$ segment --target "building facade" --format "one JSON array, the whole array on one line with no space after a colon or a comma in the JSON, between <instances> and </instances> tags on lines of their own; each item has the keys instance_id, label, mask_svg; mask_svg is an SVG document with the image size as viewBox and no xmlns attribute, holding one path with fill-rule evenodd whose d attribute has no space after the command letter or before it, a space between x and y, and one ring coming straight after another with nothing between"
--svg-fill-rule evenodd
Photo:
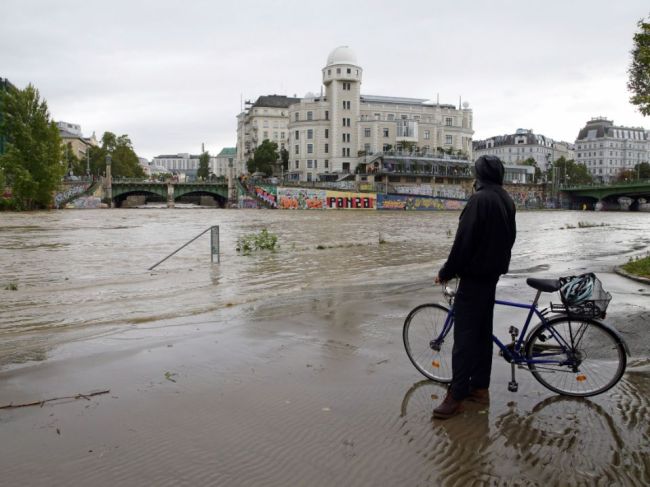
<instances>
[{"instance_id":1,"label":"building facade","mask_svg":"<svg viewBox=\"0 0 650 487\"><path fill-rule=\"evenodd\" d=\"M288 144L288 124L289 120L288 109L291 104L300 100L299 98L276 95L261 96L253 103L247 102L247 109L238 114L237 121L236 173L241 174L247 172L246 163L253 155L256 147L266 139L277 143L279 151L286 148Z\"/></svg>"},{"instance_id":2,"label":"building facade","mask_svg":"<svg viewBox=\"0 0 650 487\"><path fill-rule=\"evenodd\" d=\"M320 95L309 93L302 99L294 99L276 115L286 120L285 144L289 155L288 179L301 181L334 180L354 172L360 163L367 162L369 156L392 151L434 155L439 149L472 158L473 119L469 104L465 103L462 108L421 98L366 95L361 94L363 71L353 51L348 46L341 46L331 52L322 71L322 88ZM242 147L241 159L246 160L251 150L265 138L258 125L256 143L251 138L250 111L261 107L259 101L238 117L238 154Z\"/></svg>"},{"instance_id":3,"label":"building facade","mask_svg":"<svg viewBox=\"0 0 650 487\"><path fill-rule=\"evenodd\" d=\"M160 168L164 168L165 171L174 174L182 174L191 178L195 177L199 166L199 162L200 155L194 155L187 153L177 153L179 154L164 155L160 155L153 158L150 165ZM209 162L209 167L212 168L216 166L216 157L211 155Z\"/></svg>"},{"instance_id":4,"label":"building facade","mask_svg":"<svg viewBox=\"0 0 650 487\"><path fill-rule=\"evenodd\" d=\"M636 165L650 160L650 151L649 132L641 127L634 127L616 126L614 122L602 117L593 118L581 129L575 142L576 150L576 161L586 166L595 181L609 182L617 179L621 172L627 170L633 170Z\"/></svg>"},{"instance_id":5,"label":"building facade","mask_svg":"<svg viewBox=\"0 0 650 487\"><path fill-rule=\"evenodd\" d=\"M235 176L244 172L241 166L238 165L237 158L237 152L236 148L223 148L214 160L214 164L212 167L212 173L219 177L228 177L230 173L231 168Z\"/></svg>"},{"instance_id":6,"label":"building facade","mask_svg":"<svg viewBox=\"0 0 650 487\"><path fill-rule=\"evenodd\" d=\"M540 134L536 134L530 129L517 129L514 134L495 136L488 139L473 141L474 158L486 155L493 155L498 157L506 164L520 164L525 161L532 158L543 172L549 163L563 157L568 160L575 159L574 146L567 142L557 141Z\"/></svg>"},{"instance_id":7,"label":"building facade","mask_svg":"<svg viewBox=\"0 0 650 487\"><path fill-rule=\"evenodd\" d=\"M61 121L57 121L56 124L59 130L63 145L65 150L71 150L76 157L81 160L86 160L89 154L90 147L98 147L98 142L94 133L89 137L83 137L82 130L80 125Z\"/></svg>"}]
</instances>

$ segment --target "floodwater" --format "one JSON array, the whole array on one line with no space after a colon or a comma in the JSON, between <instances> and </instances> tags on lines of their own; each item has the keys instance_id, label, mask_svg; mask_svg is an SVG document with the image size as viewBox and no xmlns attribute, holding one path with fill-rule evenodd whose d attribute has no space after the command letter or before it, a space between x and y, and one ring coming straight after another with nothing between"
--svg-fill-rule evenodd
<instances>
[{"instance_id":1,"label":"floodwater","mask_svg":"<svg viewBox=\"0 0 650 487\"><path fill-rule=\"evenodd\" d=\"M446 392L442 385L423 380L405 356L401 340L401 325L410 308L442 297L430 283L452 244L458 212L272 211L268 210L126 209L0 214L0 404L17 404L110 388L110 394L1 411L0 469L11 485L308 485L312 486L427 485L650 485L650 286L613 274L613 267L647 251L650 246L650 214L547 211L517 213L518 235L509 274L500 280L497 295L505 299L528 301L534 296L524 277L554 277L594 271L613 296L607 319L619 328L632 352L625 375L611 391L586 400L559 396L543 388L524 370L517 370L519 392L509 392L510 366L494 354L490 407L467 404L461 417L432 422L431 413ZM245 256L236 253L237 238L265 229L278 236L279 249ZM209 238L206 234L152 271L146 270L211 225L220 225L221 263L210 264ZM495 331L505 341L507 326L522 323L512 312L496 308Z\"/></svg>"},{"instance_id":2,"label":"floodwater","mask_svg":"<svg viewBox=\"0 0 650 487\"><path fill-rule=\"evenodd\" d=\"M126 326L189 317L224 308L284 296L296 297L309 290L325 290L366 283L389 286L396 282L430 279L447 253L457 225L458 212L300 212L260 210L134 209L126 210L90 210L0 214L0 365L37 359L49 346L84 336L109 333ZM521 212L517 215L518 233L511 266L511 277L567 275L586 269L597 272L607 270L650 248L650 214L646 213L544 212ZM235 246L239 237L265 229L278 236L279 248L274 252L242 257ZM220 264L210 262L209 233L151 271L147 269L213 224L220 227Z\"/></svg>"}]
</instances>

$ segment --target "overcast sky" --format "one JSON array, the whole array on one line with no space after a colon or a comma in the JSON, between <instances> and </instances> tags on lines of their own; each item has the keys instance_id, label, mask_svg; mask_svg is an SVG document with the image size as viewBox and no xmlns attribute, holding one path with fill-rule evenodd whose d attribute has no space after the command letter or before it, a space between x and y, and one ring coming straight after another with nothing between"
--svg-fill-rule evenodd
<instances>
[{"instance_id":1,"label":"overcast sky","mask_svg":"<svg viewBox=\"0 0 650 487\"><path fill-rule=\"evenodd\" d=\"M356 52L363 74L362 94L428 98L458 105L459 97L473 108L475 140L528 128L555 139L573 142L587 119L603 115L618 124L650 128L650 122L630 104L626 83L632 43L638 20L650 14L649 0L506 1L430 0L394 1L223 0L146 1L3 0L0 9L0 74L21 88L32 82L47 102L53 119L80 124L86 137L94 131L99 139L105 130L129 135L138 154L143 157L182 152L199 153L203 142L211 154L236 144L236 117L244 100L268 94L302 95L321 90L321 70L331 49L346 44Z\"/></svg>"}]
</instances>

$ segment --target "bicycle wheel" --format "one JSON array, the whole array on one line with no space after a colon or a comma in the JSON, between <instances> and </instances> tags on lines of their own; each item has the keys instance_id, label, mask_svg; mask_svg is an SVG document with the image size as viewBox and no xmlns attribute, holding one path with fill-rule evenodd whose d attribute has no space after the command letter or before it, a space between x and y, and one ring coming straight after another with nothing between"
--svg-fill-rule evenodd
<instances>
[{"instance_id":1,"label":"bicycle wheel","mask_svg":"<svg viewBox=\"0 0 650 487\"><path fill-rule=\"evenodd\" d=\"M452 377L451 358L453 343L453 335L450 325L446 331L446 336L441 336L449 313L449 309L439 304L424 304L413 309L406 318L403 328L403 340L407 355L415 367L427 378L444 383L450 383Z\"/></svg>"},{"instance_id":2,"label":"bicycle wheel","mask_svg":"<svg viewBox=\"0 0 650 487\"><path fill-rule=\"evenodd\" d=\"M617 335L597 321L589 318L568 319L565 315L541 324L531 332L525 346L530 371L539 382L550 390L563 395L583 397L596 395L606 391L615 385L624 373L626 365L626 349Z\"/></svg>"}]
</instances>

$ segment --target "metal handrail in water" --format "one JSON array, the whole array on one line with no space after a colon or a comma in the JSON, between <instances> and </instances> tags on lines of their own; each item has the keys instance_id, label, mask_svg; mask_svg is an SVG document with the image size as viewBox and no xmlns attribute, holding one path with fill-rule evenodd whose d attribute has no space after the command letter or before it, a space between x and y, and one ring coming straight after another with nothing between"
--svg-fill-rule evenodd
<instances>
[{"instance_id":1,"label":"metal handrail in water","mask_svg":"<svg viewBox=\"0 0 650 487\"><path fill-rule=\"evenodd\" d=\"M149 268L147 270L152 270L160 264L190 244L209 231L211 231L211 262L215 261L214 260L214 255L217 254L217 263L220 263L219 238L219 225L215 225L208 228L195 237L190 240L170 254Z\"/></svg>"}]
</instances>

